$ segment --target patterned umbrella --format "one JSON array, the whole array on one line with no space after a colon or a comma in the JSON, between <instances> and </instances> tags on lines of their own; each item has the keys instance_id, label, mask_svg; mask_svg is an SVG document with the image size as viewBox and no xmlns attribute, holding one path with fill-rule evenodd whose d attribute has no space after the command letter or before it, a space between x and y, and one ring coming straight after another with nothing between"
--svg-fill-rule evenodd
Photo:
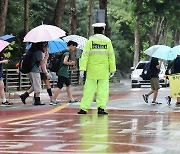
<instances>
[{"instance_id":1,"label":"patterned umbrella","mask_svg":"<svg viewBox=\"0 0 180 154\"><path fill-rule=\"evenodd\" d=\"M0 52L7 46L10 44L10 43L6 41L0 40Z\"/></svg>"},{"instance_id":2,"label":"patterned umbrella","mask_svg":"<svg viewBox=\"0 0 180 154\"><path fill-rule=\"evenodd\" d=\"M78 48L82 50L83 50L84 47L87 40L86 38L78 35L71 35L67 36L62 38L62 39L67 42L69 41L73 41L78 43L77 49Z\"/></svg>"}]
</instances>

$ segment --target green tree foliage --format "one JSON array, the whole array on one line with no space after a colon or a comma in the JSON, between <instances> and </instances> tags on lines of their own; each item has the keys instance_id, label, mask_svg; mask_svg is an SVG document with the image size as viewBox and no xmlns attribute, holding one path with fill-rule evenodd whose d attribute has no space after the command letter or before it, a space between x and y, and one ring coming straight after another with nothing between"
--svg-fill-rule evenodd
<instances>
[{"instance_id":1,"label":"green tree foliage","mask_svg":"<svg viewBox=\"0 0 180 154\"><path fill-rule=\"evenodd\" d=\"M179 0L143 0L142 7L140 11L141 16L140 21L139 29L140 35L140 59L146 59L147 57L143 54L144 50L148 48L152 43L153 38L156 43L163 44L172 45L173 47L174 35L173 37L174 32L180 33L180 22L179 24L180 5ZM134 28L135 18L136 4L137 0L108 0L108 19L111 29L111 38L114 48L116 54L117 64L117 68L124 72L128 72L133 63L134 45ZM12 45L13 50L6 49L11 52L12 57L17 57L17 59L13 58L12 60L15 64L20 58L22 51L23 42L24 33L23 35L24 21L24 0L9 0L8 12L6 22L6 34L12 34L16 36L16 42ZM57 0L49 1L51 0L30 0L30 14L29 25L31 29L39 25L43 22L45 24L53 24L54 11L56 4ZM77 16L77 34L87 37L87 10L88 0L76 0ZM61 26L62 29L68 32L69 28L69 22L68 1L66 1L65 10ZM94 0L94 10L99 8L98 0ZM178 36L176 39L178 40Z\"/></svg>"}]
</instances>

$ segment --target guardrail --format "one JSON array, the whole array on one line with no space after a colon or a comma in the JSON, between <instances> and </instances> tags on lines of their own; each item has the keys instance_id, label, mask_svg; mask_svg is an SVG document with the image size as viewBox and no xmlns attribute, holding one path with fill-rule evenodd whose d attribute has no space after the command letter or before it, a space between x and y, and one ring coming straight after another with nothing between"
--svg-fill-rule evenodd
<instances>
[{"instance_id":1,"label":"guardrail","mask_svg":"<svg viewBox=\"0 0 180 154\"><path fill-rule=\"evenodd\" d=\"M4 69L3 71L4 79L5 91L18 90L28 89L30 86L31 85L30 82L29 78L27 74L20 73L18 69ZM80 84L79 83L79 75L78 70L70 70L69 75L71 75L71 79L72 85ZM57 82L57 80L50 80L51 86L54 87ZM42 84L42 87L44 87L44 84Z\"/></svg>"},{"instance_id":2,"label":"guardrail","mask_svg":"<svg viewBox=\"0 0 180 154\"><path fill-rule=\"evenodd\" d=\"M18 69L4 69L3 71L4 79L5 91L20 90L28 89L30 86L31 85L30 82L28 75L26 74L21 73ZM71 81L72 85L77 85L81 83L82 85L82 79L79 78L79 71L77 70L70 70L69 72L69 76L71 76ZM110 82L116 83L114 82L120 82L121 76L120 72L118 69L115 73L114 77L110 78ZM54 87L56 86L57 80L50 80L51 86ZM45 86L43 83L42 85L43 89Z\"/></svg>"}]
</instances>

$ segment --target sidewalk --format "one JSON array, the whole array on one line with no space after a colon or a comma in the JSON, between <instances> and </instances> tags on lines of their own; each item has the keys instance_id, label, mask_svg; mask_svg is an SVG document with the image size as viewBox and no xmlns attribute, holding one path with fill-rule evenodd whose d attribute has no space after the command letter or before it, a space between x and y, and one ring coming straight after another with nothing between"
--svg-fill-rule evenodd
<instances>
[{"instance_id":1,"label":"sidewalk","mask_svg":"<svg viewBox=\"0 0 180 154\"><path fill-rule=\"evenodd\" d=\"M12 102L19 103L23 103L20 100L19 96L23 93L25 92L25 90L23 91L16 91L6 92L6 98L10 100ZM72 85L71 90L72 88L72 93L74 98L80 100L82 98L83 92L83 85L79 85L75 86ZM66 102L68 101L67 98L66 88L64 86L61 92L58 97L58 101L59 100L62 102ZM41 100L46 103L47 102L49 102L49 97L47 93L46 89L42 89L41 96ZM111 93L111 89L116 88L122 87L125 85L122 83L110 83L110 91ZM27 99L27 102L33 102L29 100L31 99L32 101L34 93L33 93L29 95L31 96ZM52 90L53 92L53 87Z\"/></svg>"}]
</instances>

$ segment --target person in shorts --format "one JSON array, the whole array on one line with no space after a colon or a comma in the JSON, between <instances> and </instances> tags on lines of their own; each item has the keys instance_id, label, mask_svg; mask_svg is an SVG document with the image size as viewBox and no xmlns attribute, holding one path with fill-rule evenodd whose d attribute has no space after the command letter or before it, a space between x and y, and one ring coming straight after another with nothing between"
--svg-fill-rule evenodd
<instances>
[{"instance_id":1,"label":"person in shorts","mask_svg":"<svg viewBox=\"0 0 180 154\"><path fill-rule=\"evenodd\" d=\"M42 88L41 87L41 83L40 70L39 66L45 63L46 63L47 59L48 59L49 55L47 52L44 57L44 59L42 55L43 47L47 45L48 44L43 42L39 42L37 43L32 43L32 45L30 49L33 53L33 60L31 65L33 66L30 73L28 73L29 78L31 83L31 86L29 90L28 90L24 93L20 95L21 100L25 105L26 103L25 101L28 96L29 98L29 94L33 92L34 92L34 105L46 105L40 101L40 93Z\"/></svg>"},{"instance_id":2,"label":"person in shorts","mask_svg":"<svg viewBox=\"0 0 180 154\"><path fill-rule=\"evenodd\" d=\"M9 106L13 105L9 102L7 100L5 96L4 88L3 75L3 64L6 64L10 61L6 59L5 58L5 57L3 53L2 52L1 50L0 55L0 96L2 100L2 102L1 106Z\"/></svg>"},{"instance_id":3,"label":"person in shorts","mask_svg":"<svg viewBox=\"0 0 180 154\"><path fill-rule=\"evenodd\" d=\"M50 105L53 105L52 100L52 92L50 83L49 79L50 81L50 76L47 70L47 61L46 59L45 63L41 64L40 66L40 70L41 82L42 80L45 85L47 90L47 92L50 98ZM48 52L48 48L49 50L48 45L49 44L45 45L44 44L42 53L43 59Z\"/></svg>"},{"instance_id":4,"label":"person in shorts","mask_svg":"<svg viewBox=\"0 0 180 154\"><path fill-rule=\"evenodd\" d=\"M60 62L60 67L57 73L56 73L58 77L57 87L54 90L53 96L52 99L52 103L55 105L57 105L58 102L56 100L58 96L60 94L61 88L62 90L64 83L66 86L66 90L68 95L69 101L69 103L74 103L79 101L75 100L74 99L72 95L71 88L71 81L68 74L69 74L69 66L75 66L75 61L69 61L70 57L70 55L73 51L74 53L78 44L77 43L73 41L69 41L67 44L67 49L64 51L68 51L66 52L62 51L65 53L62 55L62 58Z\"/></svg>"},{"instance_id":5,"label":"person in shorts","mask_svg":"<svg viewBox=\"0 0 180 154\"><path fill-rule=\"evenodd\" d=\"M153 95L153 99L151 104L153 105L158 104L162 104L160 103L159 103L156 101L158 93L159 88L160 90L159 81L159 75L161 64L161 62L159 65L158 58L156 58L152 57L151 60L150 65L151 75L152 73L150 81L151 87L151 91L147 92L149 93L143 95L143 98L146 103L148 103L148 98L152 93Z\"/></svg>"}]
</instances>

